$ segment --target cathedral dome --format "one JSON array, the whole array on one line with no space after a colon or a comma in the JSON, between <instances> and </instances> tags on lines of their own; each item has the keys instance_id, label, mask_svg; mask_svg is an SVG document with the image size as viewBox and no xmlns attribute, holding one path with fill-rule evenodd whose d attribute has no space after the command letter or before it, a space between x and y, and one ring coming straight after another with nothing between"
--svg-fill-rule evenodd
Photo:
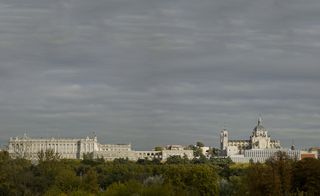
<instances>
[{"instance_id":1,"label":"cathedral dome","mask_svg":"<svg viewBox=\"0 0 320 196\"><path fill-rule=\"evenodd\" d=\"M259 131L257 132L264 132L267 130L261 125L262 123L262 119L260 118L259 117L257 126L254 127L253 131L255 132Z\"/></svg>"},{"instance_id":2,"label":"cathedral dome","mask_svg":"<svg viewBox=\"0 0 320 196\"><path fill-rule=\"evenodd\" d=\"M259 131L263 131L263 132L267 130L263 127L263 126L258 124L258 125L254 127L254 131L256 132Z\"/></svg>"}]
</instances>

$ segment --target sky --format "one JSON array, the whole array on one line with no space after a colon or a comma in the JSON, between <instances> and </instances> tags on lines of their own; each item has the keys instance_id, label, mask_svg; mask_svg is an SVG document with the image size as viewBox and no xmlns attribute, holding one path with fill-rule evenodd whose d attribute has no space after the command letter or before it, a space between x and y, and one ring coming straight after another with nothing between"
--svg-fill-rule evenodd
<instances>
[{"instance_id":1,"label":"sky","mask_svg":"<svg viewBox=\"0 0 320 196\"><path fill-rule=\"evenodd\" d=\"M0 0L0 145L6 145L10 137L21 136L26 132L30 137L84 137L96 134L100 143L131 143L134 149L143 149L148 150L156 146L175 144L188 145L200 141L209 146L219 147L219 133L224 127L229 130L230 139L248 139L261 114L264 125L273 139L279 139L284 147L289 147L293 143L300 148L320 145L320 0L314 0L156 0Z\"/></svg>"}]
</instances>

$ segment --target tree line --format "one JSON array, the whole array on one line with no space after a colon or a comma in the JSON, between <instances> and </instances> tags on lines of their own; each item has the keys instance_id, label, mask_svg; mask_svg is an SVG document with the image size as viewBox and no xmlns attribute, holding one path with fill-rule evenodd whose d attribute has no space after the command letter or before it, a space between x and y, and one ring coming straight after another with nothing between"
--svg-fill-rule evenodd
<instances>
[{"instance_id":1,"label":"tree line","mask_svg":"<svg viewBox=\"0 0 320 196\"><path fill-rule=\"evenodd\" d=\"M183 196L222 195L247 195L251 196L268 195L320 195L320 161L315 159L305 159L300 161L292 160L284 152L279 152L265 163L234 164L230 159L212 157L208 159L201 156L189 161L186 157L172 156L164 164L158 160L147 160L143 159L133 162L126 159L116 159L111 162L106 162L103 158L95 159L89 154L85 155L83 160L71 160L61 159L59 154L49 151L38 153L39 160L37 164L33 164L28 160L22 158L12 159L7 152L3 151L0 154L0 195L45 195L49 196L64 195L105 195L116 196L137 195L146 196L150 195L169 196L179 195Z\"/></svg>"}]
</instances>

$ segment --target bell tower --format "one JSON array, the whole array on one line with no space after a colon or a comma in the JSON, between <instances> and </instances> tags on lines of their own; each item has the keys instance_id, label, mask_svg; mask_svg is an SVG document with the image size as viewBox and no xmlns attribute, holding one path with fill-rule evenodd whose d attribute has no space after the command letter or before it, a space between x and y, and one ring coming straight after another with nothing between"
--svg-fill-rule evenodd
<instances>
[{"instance_id":1,"label":"bell tower","mask_svg":"<svg viewBox=\"0 0 320 196\"><path fill-rule=\"evenodd\" d=\"M228 147L228 131L225 129L223 129L220 133L220 149L222 153L226 153L227 145Z\"/></svg>"}]
</instances>

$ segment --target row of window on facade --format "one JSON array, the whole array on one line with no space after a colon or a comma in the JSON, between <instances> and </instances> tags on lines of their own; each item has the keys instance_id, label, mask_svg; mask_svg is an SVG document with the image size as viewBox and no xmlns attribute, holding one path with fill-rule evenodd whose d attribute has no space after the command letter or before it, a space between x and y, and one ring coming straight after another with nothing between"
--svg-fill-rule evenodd
<instances>
[{"instance_id":1,"label":"row of window on facade","mask_svg":"<svg viewBox=\"0 0 320 196\"><path fill-rule=\"evenodd\" d=\"M81 145L85 147L86 146L92 146L95 144L78 144L80 143L72 144L60 144L42 143L38 144L40 143L36 144L32 143L31 144L25 143L19 143L17 144L11 144L12 147L21 147L26 146L31 147L29 146L33 147L32 146L38 147L36 146L40 147L38 146L59 146L61 147L68 146L66 147L71 146L79 146Z\"/></svg>"},{"instance_id":2,"label":"row of window on facade","mask_svg":"<svg viewBox=\"0 0 320 196\"><path fill-rule=\"evenodd\" d=\"M249 143L245 142L231 142L227 145L232 146L240 146L238 145L245 146L249 146Z\"/></svg>"},{"instance_id":3,"label":"row of window on facade","mask_svg":"<svg viewBox=\"0 0 320 196\"><path fill-rule=\"evenodd\" d=\"M149 156L160 155L159 153L139 153L139 155Z\"/></svg>"},{"instance_id":4,"label":"row of window on facade","mask_svg":"<svg viewBox=\"0 0 320 196\"><path fill-rule=\"evenodd\" d=\"M100 149L103 151L130 151L128 149L120 148L109 148L105 149Z\"/></svg>"},{"instance_id":5,"label":"row of window on facade","mask_svg":"<svg viewBox=\"0 0 320 196\"><path fill-rule=\"evenodd\" d=\"M76 151L79 146L80 148L80 144L42 144L44 143L38 144L25 144L21 143L19 144L11 144L11 147L15 150L24 149L26 148L30 150L39 150L44 149L52 149L56 151L72 151L72 152ZM94 145L92 144L82 144L82 148L83 147L85 151L93 151L94 147Z\"/></svg>"}]
</instances>

